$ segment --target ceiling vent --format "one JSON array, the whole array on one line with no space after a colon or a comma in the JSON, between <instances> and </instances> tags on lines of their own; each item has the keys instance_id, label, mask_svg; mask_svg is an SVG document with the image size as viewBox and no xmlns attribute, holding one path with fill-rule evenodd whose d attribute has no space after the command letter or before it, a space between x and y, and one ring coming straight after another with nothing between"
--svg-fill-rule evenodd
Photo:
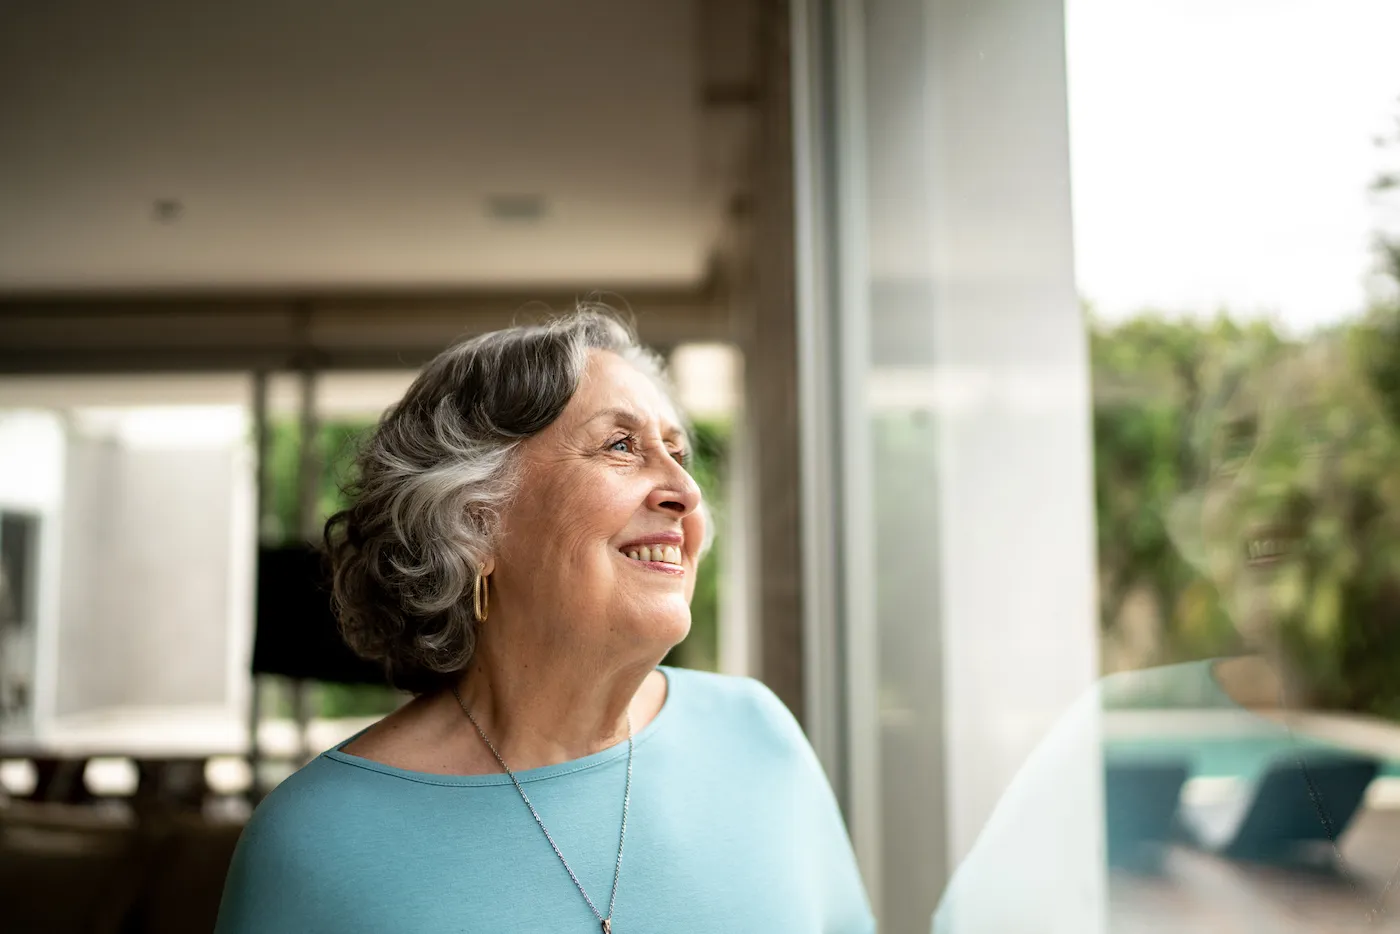
<instances>
[{"instance_id":1,"label":"ceiling vent","mask_svg":"<svg viewBox=\"0 0 1400 934\"><path fill-rule=\"evenodd\" d=\"M500 194L486 197L486 211L488 216L496 220L511 222L536 222L542 219L548 211L545 200L541 195L527 194Z\"/></svg>"}]
</instances>

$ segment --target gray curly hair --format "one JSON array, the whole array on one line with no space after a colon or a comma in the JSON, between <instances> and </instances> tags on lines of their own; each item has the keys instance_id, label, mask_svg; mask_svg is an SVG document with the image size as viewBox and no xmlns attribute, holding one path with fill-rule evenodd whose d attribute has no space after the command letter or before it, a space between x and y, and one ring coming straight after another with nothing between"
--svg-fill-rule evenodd
<instances>
[{"instance_id":1,"label":"gray curly hair","mask_svg":"<svg viewBox=\"0 0 1400 934\"><path fill-rule=\"evenodd\" d=\"M659 357L639 345L632 331L603 306L586 305L551 321L490 332L451 347L431 361L398 403L388 410L359 453L351 506L329 518L324 533L333 574L333 599L344 640L360 656L382 663L392 686L418 695L443 688L467 665L475 650L478 625L471 596L482 566L494 548L500 514L514 494L519 443L548 427L562 412L578 388L591 350L609 350L632 362L672 396Z\"/></svg>"}]
</instances>

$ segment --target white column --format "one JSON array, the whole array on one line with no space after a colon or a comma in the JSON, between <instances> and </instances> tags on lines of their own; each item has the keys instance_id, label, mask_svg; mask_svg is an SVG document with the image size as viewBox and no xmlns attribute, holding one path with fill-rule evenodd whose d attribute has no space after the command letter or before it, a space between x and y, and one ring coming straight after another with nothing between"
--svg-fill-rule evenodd
<instances>
[{"instance_id":1,"label":"white column","mask_svg":"<svg viewBox=\"0 0 1400 934\"><path fill-rule=\"evenodd\" d=\"M742 354L736 353L738 392L738 403L733 416L731 441L727 465L725 535L719 609L719 669L726 674L752 677L761 671L757 617L757 590L752 577L757 561L755 516L761 505L754 494L756 486L753 429L743 391L746 380L742 372L749 364Z\"/></svg>"},{"instance_id":2,"label":"white column","mask_svg":"<svg viewBox=\"0 0 1400 934\"><path fill-rule=\"evenodd\" d=\"M799 247L811 235L813 320L835 338L836 394L827 412L841 459L840 585L848 728L844 745L850 801L875 800L875 809L852 807L852 830L861 853L878 852L873 896L884 932L926 931L941 888L969 850L1028 757L1097 674L1090 400L1086 335L1075 290L1071 230L1063 9L1060 0L812 0L794 5L794 36L828 69L825 87L796 72L795 110L829 124L797 139L817 163L807 184L799 184ZM1093 934L1103 926L1101 765L1093 735L1081 733L1082 746L1056 764L1048 800L1066 828L1043 863L1041 931ZM878 750L859 755L864 735L878 736ZM851 505L868 503L868 523Z\"/></svg>"}]
</instances>

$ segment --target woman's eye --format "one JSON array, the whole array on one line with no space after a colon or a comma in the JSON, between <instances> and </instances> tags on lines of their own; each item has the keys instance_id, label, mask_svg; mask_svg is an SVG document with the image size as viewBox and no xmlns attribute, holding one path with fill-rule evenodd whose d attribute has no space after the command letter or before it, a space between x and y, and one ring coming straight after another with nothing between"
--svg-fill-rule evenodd
<instances>
[{"instance_id":1,"label":"woman's eye","mask_svg":"<svg viewBox=\"0 0 1400 934\"><path fill-rule=\"evenodd\" d=\"M1241 418L1232 422L1224 428L1221 439L1217 446L1215 468L1222 473L1233 473L1238 471L1253 455L1257 440L1257 422L1251 418Z\"/></svg>"},{"instance_id":2,"label":"woman's eye","mask_svg":"<svg viewBox=\"0 0 1400 934\"><path fill-rule=\"evenodd\" d=\"M631 442L626 439L620 439L610 444L610 450L624 452L630 452L631 448Z\"/></svg>"},{"instance_id":3,"label":"woman's eye","mask_svg":"<svg viewBox=\"0 0 1400 934\"><path fill-rule=\"evenodd\" d=\"M690 452L683 450L675 450L670 452L674 460L683 467L688 465L690 458Z\"/></svg>"}]
</instances>

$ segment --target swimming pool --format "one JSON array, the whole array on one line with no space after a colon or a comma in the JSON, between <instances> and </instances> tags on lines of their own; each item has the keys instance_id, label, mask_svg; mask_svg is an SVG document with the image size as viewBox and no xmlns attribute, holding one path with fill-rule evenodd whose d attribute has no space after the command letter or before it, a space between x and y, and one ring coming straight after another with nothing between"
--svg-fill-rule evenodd
<instances>
[{"instance_id":1,"label":"swimming pool","mask_svg":"<svg viewBox=\"0 0 1400 934\"><path fill-rule=\"evenodd\" d=\"M1286 736L1267 735L1253 736L1202 736L1175 735L1171 736L1115 737L1104 741L1105 761L1164 762L1189 762L1193 777L1234 778L1248 781L1257 780L1271 764L1291 759L1300 752L1308 761L1330 754L1358 755L1356 751L1310 737L1298 737L1296 745ZM1382 760L1381 776L1400 777L1400 760Z\"/></svg>"}]
</instances>

